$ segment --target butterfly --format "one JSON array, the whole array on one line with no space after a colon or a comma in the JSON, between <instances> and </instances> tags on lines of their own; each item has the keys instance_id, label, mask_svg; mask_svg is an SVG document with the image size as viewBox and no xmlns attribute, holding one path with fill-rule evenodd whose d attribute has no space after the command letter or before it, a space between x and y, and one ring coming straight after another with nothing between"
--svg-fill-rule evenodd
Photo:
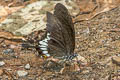
<instances>
[{"instance_id":1,"label":"butterfly","mask_svg":"<svg viewBox=\"0 0 120 80\"><path fill-rule=\"evenodd\" d=\"M52 56L56 58L62 58L73 59L77 54L74 53L75 45L75 33L74 24L73 24L71 16L67 9L63 4L59 3L57 3L54 9L54 13L53 14L49 12L45 13L47 14L47 22L46 27L47 25L46 32L46 37L42 40L38 41L37 50L40 54L40 55L48 57Z\"/></svg>"}]
</instances>

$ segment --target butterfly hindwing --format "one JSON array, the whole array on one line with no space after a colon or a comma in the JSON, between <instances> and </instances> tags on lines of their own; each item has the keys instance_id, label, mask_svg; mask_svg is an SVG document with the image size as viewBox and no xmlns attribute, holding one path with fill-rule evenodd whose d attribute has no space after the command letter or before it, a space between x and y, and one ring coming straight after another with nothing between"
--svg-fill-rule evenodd
<instances>
[{"instance_id":1,"label":"butterfly hindwing","mask_svg":"<svg viewBox=\"0 0 120 80\"><path fill-rule=\"evenodd\" d=\"M49 53L53 56L61 56L65 54L66 52L65 46L64 43L63 39L64 41L62 34L63 36L62 31L62 25L60 21L52 14L48 12L47 13L47 33L50 33L50 40L48 42L48 49Z\"/></svg>"}]
</instances>

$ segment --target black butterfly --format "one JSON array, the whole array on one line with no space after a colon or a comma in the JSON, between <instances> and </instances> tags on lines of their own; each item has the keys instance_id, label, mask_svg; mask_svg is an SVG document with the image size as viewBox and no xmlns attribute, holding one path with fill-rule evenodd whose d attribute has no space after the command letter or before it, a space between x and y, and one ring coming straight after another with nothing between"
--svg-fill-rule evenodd
<instances>
[{"instance_id":1,"label":"black butterfly","mask_svg":"<svg viewBox=\"0 0 120 80\"><path fill-rule=\"evenodd\" d=\"M58 58L66 58L71 59L77 55L77 54L74 53L75 45L75 32L74 27L71 16L70 15L66 7L60 3L59 3L57 4L56 4L54 12L54 14L52 14L49 12L47 12L47 25L46 34L47 34L46 38L45 38L42 40L38 42L38 49L37 47L38 52L42 52L40 54L47 56L47 57L52 56Z\"/></svg>"}]
</instances>

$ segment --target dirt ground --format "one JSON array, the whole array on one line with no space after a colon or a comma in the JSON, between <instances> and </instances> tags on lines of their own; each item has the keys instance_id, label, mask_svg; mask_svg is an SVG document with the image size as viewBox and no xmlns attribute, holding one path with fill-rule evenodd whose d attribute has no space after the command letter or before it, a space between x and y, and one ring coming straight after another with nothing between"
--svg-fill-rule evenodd
<instances>
[{"instance_id":1,"label":"dirt ground","mask_svg":"<svg viewBox=\"0 0 120 80\"><path fill-rule=\"evenodd\" d=\"M60 66L56 65L56 64L51 67L51 69L46 69L44 66L44 65L46 61L42 59L34 53L36 53L36 51L32 49L30 50L25 49L23 50L20 48L14 48L16 43L14 42L11 44L8 43L10 42L3 39L0 39L0 61L4 61L5 63L4 65L0 67L0 79L3 80L120 80L120 39L120 7L119 7L107 12L103 13L88 21L85 21L79 22L75 24L76 40L76 47L75 52L79 54L85 58L87 60L88 64L88 65L80 68L82 69L78 72L68 72L61 74L55 70L53 69ZM27 75L23 77L19 77L17 74L18 69L19 70L23 70L29 73ZM6 54L2 51L12 47L12 48L14 51L13 52L9 54ZM30 69L25 69L25 65L29 63L30 65ZM50 65L45 65L45 66L49 66ZM116 58L117 55L118 58ZM115 57L115 60L113 58ZM118 61L119 61L119 62L115 62Z\"/></svg>"}]
</instances>

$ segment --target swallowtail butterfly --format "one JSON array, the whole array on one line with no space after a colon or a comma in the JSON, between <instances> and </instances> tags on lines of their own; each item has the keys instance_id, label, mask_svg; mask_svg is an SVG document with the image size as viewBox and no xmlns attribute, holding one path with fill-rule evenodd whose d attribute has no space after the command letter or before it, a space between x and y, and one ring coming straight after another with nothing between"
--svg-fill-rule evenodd
<instances>
[{"instance_id":1,"label":"swallowtail butterfly","mask_svg":"<svg viewBox=\"0 0 120 80\"><path fill-rule=\"evenodd\" d=\"M47 56L47 57L52 56L58 58L66 58L71 59L77 55L74 53L75 45L75 32L74 27L71 16L70 15L66 7L60 3L58 3L57 5L56 3L55 9L53 14L49 12L47 12L47 22L46 26L47 26L46 30L46 34L47 34L45 38L42 40L38 42L38 49L37 49L39 53L41 51L40 55L41 54Z\"/></svg>"}]
</instances>

